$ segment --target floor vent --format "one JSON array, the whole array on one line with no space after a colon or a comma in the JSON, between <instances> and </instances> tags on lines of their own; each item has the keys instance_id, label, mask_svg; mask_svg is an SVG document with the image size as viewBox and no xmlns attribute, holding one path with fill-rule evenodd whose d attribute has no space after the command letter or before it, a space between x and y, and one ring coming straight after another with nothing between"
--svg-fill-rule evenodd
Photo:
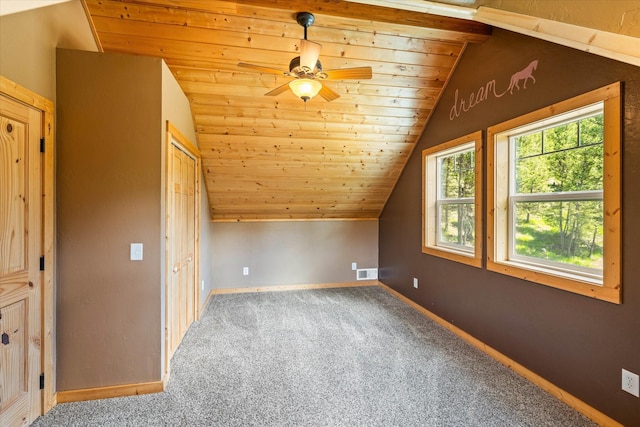
<instances>
[{"instance_id":1,"label":"floor vent","mask_svg":"<svg viewBox=\"0 0 640 427\"><path fill-rule=\"evenodd\" d=\"M376 268L370 268L368 269L358 269L356 270L357 274L357 280L377 280L378 274L378 269Z\"/></svg>"}]
</instances>

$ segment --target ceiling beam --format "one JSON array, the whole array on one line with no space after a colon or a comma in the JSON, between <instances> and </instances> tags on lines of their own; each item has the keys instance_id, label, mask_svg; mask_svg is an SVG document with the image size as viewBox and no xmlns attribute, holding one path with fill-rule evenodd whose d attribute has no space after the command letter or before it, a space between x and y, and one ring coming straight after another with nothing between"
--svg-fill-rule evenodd
<instances>
[{"instance_id":1,"label":"ceiling beam","mask_svg":"<svg viewBox=\"0 0 640 427\"><path fill-rule=\"evenodd\" d=\"M391 7L409 11L468 19L558 44L634 65L640 66L640 38L596 29L504 10L483 6L476 8L464 7L423 0L347 0L358 4Z\"/></svg>"},{"instance_id":2,"label":"ceiling beam","mask_svg":"<svg viewBox=\"0 0 640 427\"><path fill-rule=\"evenodd\" d=\"M640 38L574 25L552 20L486 7L480 7L474 16L475 20L501 28L558 44L634 65L640 66Z\"/></svg>"},{"instance_id":3,"label":"ceiling beam","mask_svg":"<svg viewBox=\"0 0 640 427\"><path fill-rule=\"evenodd\" d=\"M270 9L274 9L290 11L293 17L296 12L307 11L326 16L332 16L346 19L350 18L388 24L410 26L418 28L427 28L465 37L472 42L480 42L487 39L491 33L491 27L482 23L402 9L340 0L325 1L321 0L243 0L238 6L240 13L240 5Z\"/></svg>"}]
</instances>

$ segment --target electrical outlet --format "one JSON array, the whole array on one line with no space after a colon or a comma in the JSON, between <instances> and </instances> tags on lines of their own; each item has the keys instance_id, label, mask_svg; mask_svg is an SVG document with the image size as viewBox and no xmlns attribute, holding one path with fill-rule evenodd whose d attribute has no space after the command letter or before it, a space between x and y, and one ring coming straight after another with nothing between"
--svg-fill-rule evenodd
<instances>
[{"instance_id":1,"label":"electrical outlet","mask_svg":"<svg viewBox=\"0 0 640 427\"><path fill-rule=\"evenodd\" d=\"M352 269L353 271L357 270L357 264L358 263L354 262L352 264Z\"/></svg>"},{"instance_id":2,"label":"electrical outlet","mask_svg":"<svg viewBox=\"0 0 640 427\"><path fill-rule=\"evenodd\" d=\"M418 280L417 278L413 278L413 287L417 289L418 287Z\"/></svg>"},{"instance_id":3,"label":"electrical outlet","mask_svg":"<svg viewBox=\"0 0 640 427\"><path fill-rule=\"evenodd\" d=\"M201 290L204 291L205 285L205 281L203 280L201 280Z\"/></svg>"},{"instance_id":4,"label":"electrical outlet","mask_svg":"<svg viewBox=\"0 0 640 427\"><path fill-rule=\"evenodd\" d=\"M244 276L248 276L249 274L249 267L243 267L243 274Z\"/></svg>"},{"instance_id":5,"label":"electrical outlet","mask_svg":"<svg viewBox=\"0 0 640 427\"><path fill-rule=\"evenodd\" d=\"M639 375L629 371L622 369L622 390L627 392L637 397L640 397L640 379Z\"/></svg>"}]
</instances>

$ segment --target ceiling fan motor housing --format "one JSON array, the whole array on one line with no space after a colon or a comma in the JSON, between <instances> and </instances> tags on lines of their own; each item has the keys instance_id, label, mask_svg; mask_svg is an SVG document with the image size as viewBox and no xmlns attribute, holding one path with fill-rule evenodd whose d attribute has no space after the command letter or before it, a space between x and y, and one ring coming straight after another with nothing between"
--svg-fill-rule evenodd
<instances>
[{"instance_id":1,"label":"ceiling fan motor housing","mask_svg":"<svg viewBox=\"0 0 640 427\"><path fill-rule=\"evenodd\" d=\"M310 70L306 67L301 66L300 61L300 56L297 56L290 61L289 68L290 75L300 78L323 79L327 77L325 73L322 72L322 63L318 60L314 69Z\"/></svg>"}]
</instances>

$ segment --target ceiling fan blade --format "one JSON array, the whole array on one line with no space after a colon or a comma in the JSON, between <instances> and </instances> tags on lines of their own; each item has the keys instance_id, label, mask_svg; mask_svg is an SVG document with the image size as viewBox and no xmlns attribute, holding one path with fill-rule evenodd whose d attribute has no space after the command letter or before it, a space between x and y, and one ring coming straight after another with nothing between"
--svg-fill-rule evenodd
<instances>
[{"instance_id":1,"label":"ceiling fan blade","mask_svg":"<svg viewBox=\"0 0 640 427\"><path fill-rule=\"evenodd\" d=\"M236 64L240 67L249 68L258 71L266 73L268 73L280 75L284 75L288 74L284 72L283 71L271 68L253 64L240 62L242 63L240 63Z\"/></svg>"},{"instance_id":2,"label":"ceiling fan blade","mask_svg":"<svg viewBox=\"0 0 640 427\"><path fill-rule=\"evenodd\" d=\"M339 98L340 96L339 94L334 91L323 84L318 94L327 101L332 101Z\"/></svg>"},{"instance_id":3,"label":"ceiling fan blade","mask_svg":"<svg viewBox=\"0 0 640 427\"><path fill-rule=\"evenodd\" d=\"M274 89L266 93L265 92L265 96L276 96L282 93L287 91L289 89L289 85L290 84L286 83L282 85L277 87Z\"/></svg>"},{"instance_id":4,"label":"ceiling fan blade","mask_svg":"<svg viewBox=\"0 0 640 427\"><path fill-rule=\"evenodd\" d=\"M323 72L327 75L327 79L339 80L346 79L372 79L372 71L371 67L356 67L354 68L350 68L331 70L327 70Z\"/></svg>"},{"instance_id":5,"label":"ceiling fan blade","mask_svg":"<svg viewBox=\"0 0 640 427\"><path fill-rule=\"evenodd\" d=\"M322 45L305 39L301 39L300 50L300 65L308 67L310 70L314 70L316 66Z\"/></svg>"}]
</instances>

